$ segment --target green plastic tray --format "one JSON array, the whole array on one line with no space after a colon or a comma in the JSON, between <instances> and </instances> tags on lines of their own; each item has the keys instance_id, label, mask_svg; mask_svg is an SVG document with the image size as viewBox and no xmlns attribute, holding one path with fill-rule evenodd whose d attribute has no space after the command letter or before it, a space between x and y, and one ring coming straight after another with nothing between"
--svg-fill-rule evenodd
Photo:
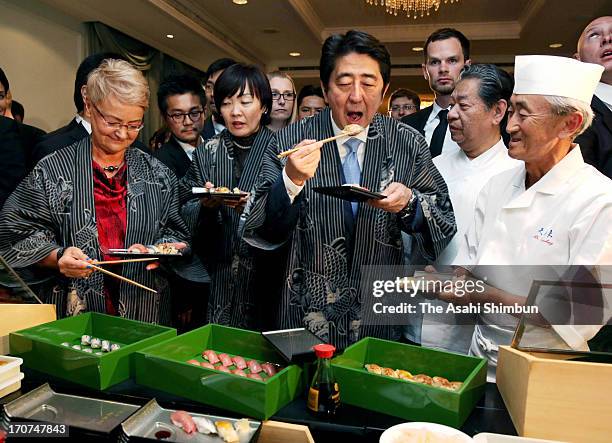
<instances>
[{"instance_id":1,"label":"green plastic tray","mask_svg":"<svg viewBox=\"0 0 612 443\"><path fill-rule=\"evenodd\" d=\"M245 358L282 364L286 364L278 353L260 333L212 324L210 324L148 348L134 354L135 381L139 384L259 419L267 419L296 397L302 390L302 369L295 365L289 365L263 382L200 367L187 363L191 359L198 359L204 349L211 349L219 353L225 352L230 355L239 355Z\"/></svg>"},{"instance_id":2,"label":"green plastic tray","mask_svg":"<svg viewBox=\"0 0 612 443\"><path fill-rule=\"evenodd\" d=\"M486 360L478 358L372 338L365 338L346 349L343 354L331 360L334 374L339 384L341 402L413 421L423 421L439 423L458 428L463 424L484 392L486 380ZM369 373L363 365L373 363L385 367L407 370L414 375L422 373L432 377L437 376L445 377L450 381L462 381L464 384L458 392Z\"/></svg>"},{"instance_id":3,"label":"green plastic tray","mask_svg":"<svg viewBox=\"0 0 612 443\"><path fill-rule=\"evenodd\" d=\"M97 313L85 313L77 316L62 319L19 331L10 334L10 354L23 358L26 367L96 389L105 389L130 378L130 355L136 351L156 343L176 336L176 329ZM107 340L121 345L120 349L99 356L63 346L60 343L80 344L81 336L85 334Z\"/></svg>"}]
</instances>

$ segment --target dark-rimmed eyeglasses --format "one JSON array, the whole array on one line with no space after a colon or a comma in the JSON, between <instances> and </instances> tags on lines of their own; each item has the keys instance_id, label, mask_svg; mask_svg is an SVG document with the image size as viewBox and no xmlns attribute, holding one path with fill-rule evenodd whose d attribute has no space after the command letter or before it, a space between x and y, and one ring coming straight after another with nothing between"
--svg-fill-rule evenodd
<instances>
[{"instance_id":1,"label":"dark-rimmed eyeglasses","mask_svg":"<svg viewBox=\"0 0 612 443\"><path fill-rule=\"evenodd\" d=\"M284 101L292 101L296 98L296 94L292 92L280 93L276 92L272 92L272 100L276 101L280 99L282 96Z\"/></svg>"},{"instance_id":2,"label":"dark-rimmed eyeglasses","mask_svg":"<svg viewBox=\"0 0 612 443\"><path fill-rule=\"evenodd\" d=\"M194 109L184 113L180 112L176 112L165 114L170 118L177 123L182 123L185 121L185 117L189 117L192 122L198 121L201 117L204 111L200 109Z\"/></svg>"},{"instance_id":3,"label":"dark-rimmed eyeglasses","mask_svg":"<svg viewBox=\"0 0 612 443\"><path fill-rule=\"evenodd\" d=\"M390 108L392 112L397 112L401 110L407 111L416 110L417 110L417 106L413 104L406 104L404 105L395 105Z\"/></svg>"},{"instance_id":4,"label":"dark-rimmed eyeglasses","mask_svg":"<svg viewBox=\"0 0 612 443\"><path fill-rule=\"evenodd\" d=\"M115 130L119 130L124 126L128 132L137 132L141 130L144 126L144 122L136 123L131 123L125 124L118 122L109 122L106 117L99 109L96 105L92 103L93 107L100 116L108 128Z\"/></svg>"}]
</instances>

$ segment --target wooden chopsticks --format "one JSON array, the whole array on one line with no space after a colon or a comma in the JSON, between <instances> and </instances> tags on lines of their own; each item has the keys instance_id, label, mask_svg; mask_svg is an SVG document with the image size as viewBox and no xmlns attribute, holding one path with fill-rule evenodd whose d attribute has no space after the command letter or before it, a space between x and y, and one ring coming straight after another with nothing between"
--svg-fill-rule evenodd
<instances>
[{"instance_id":1,"label":"wooden chopsticks","mask_svg":"<svg viewBox=\"0 0 612 443\"><path fill-rule=\"evenodd\" d=\"M114 277L118 279L146 290L157 294L157 291L134 281L117 274L114 273L90 263L88 263L88 266L94 269L103 273Z\"/></svg>"},{"instance_id":2,"label":"wooden chopsticks","mask_svg":"<svg viewBox=\"0 0 612 443\"><path fill-rule=\"evenodd\" d=\"M277 155L277 158L281 159L288 156L306 146L301 146L299 147L293 148L283 152ZM324 143L332 141L351 134L347 131L342 131L341 133L335 136L320 140L321 143Z\"/></svg>"},{"instance_id":3,"label":"wooden chopsticks","mask_svg":"<svg viewBox=\"0 0 612 443\"><path fill-rule=\"evenodd\" d=\"M129 259L117 260L101 261L93 263L96 265L117 264L138 262L153 261L158 260L158 258L154 257L152 258L147 258Z\"/></svg>"}]
</instances>

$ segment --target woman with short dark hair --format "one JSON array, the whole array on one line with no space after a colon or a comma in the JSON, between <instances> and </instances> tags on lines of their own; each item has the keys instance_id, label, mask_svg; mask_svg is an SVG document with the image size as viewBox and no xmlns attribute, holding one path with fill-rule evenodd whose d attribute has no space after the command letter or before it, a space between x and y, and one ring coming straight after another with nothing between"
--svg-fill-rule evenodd
<instances>
[{"instance_id":1,"label":"woman with short dark hair","mask_svg":"<svg viewBox=\"0 0 612 443\"><path fill-rule=\"evenodd\" d=\"M252 329L256 317L254 301L253 283L255 264L251 248L242 239L239 231L242 209L251 195L235 200L212 197L203 197L199 200L193 198L192 187L239 189L246 192L251 191L259 175L264 153L272 138L273 132L265 126L269 124L272 105L272 92L265 74L256 66L236 64L227 68L216 81L214 89L215 104L226 124L226 129L196 149L191 167L181 183L181 201L185 204L182 212L194 231L194 235L204 237L204 241L195 240L194 250L207 265L211 280L208 314L208 321L216 323Z\"/></svg>"}]
</instances>

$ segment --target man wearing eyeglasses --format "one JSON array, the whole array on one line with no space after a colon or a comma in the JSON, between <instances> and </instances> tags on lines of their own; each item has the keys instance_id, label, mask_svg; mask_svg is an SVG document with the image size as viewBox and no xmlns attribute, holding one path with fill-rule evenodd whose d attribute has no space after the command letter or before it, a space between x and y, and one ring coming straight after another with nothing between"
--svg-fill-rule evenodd
<instances>
[{"instance_id":1,"label":"man wearing eyeglasses","mask_svg":"<svg viewBox=\"0 0 612 443\"><path fill-rule=\"evenodd\" d=\"M420 97L413 91L405 88L401 88L394 91L391 96L389 102L389 115L393 118L399 121L402 117L416 113L420 108Z\"/></svg>"},{"instance_id":2,"label":"man wearing eyeglasses","mask_svg":"<svg viewBox=\"0 0 612 443\"><path fill-rule=\"evenodd\" d=\"M201 133L204 123L204 110L206 99L198 79L190 75L172 75L163 80L158 89L157 98L160 111L169 130L172 134L168 142L153 154L171 169L179 179L183 177L191 164L193 153L198 145L202 140Z\"/></svg>"}]
</instances>

